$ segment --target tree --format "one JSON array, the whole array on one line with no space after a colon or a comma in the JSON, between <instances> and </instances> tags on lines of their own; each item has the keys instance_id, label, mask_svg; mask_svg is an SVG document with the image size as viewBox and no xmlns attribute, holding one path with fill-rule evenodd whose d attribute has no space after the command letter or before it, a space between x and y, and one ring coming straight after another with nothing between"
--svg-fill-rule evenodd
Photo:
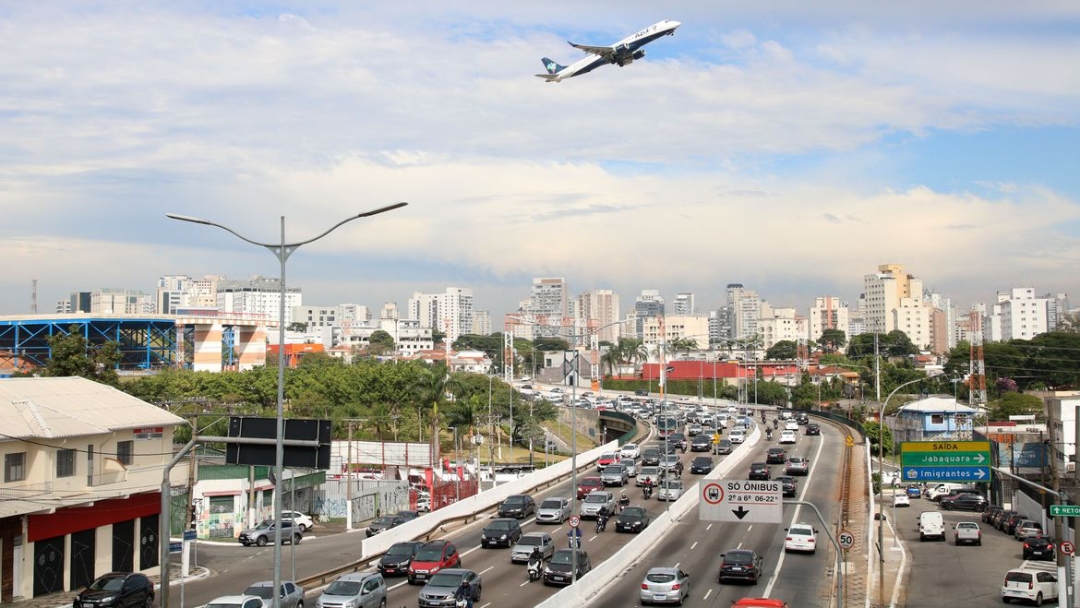
<instances>
[{"instance_id":1,"label":"tree","mask_svg":"<svg viewBox=\"0 0 1080 608\"><path fill-rule=\"evenodd\" d=\"M883 439L884 445L884 454L892 454L893 441L891 430L886 425L883 429L877 421L863 421L863 429L866 437L869 441L871 446L871 452L876 456L879 452L879 439Z\"/></svg>"},{"instance_id":2,"label":"tree","mask_svg":"<svg viewBox=\"0 0 1080 608\"><path fill-rule=\"evenodd\" d=\"M818 343L823 346L826 353L834 353L842 349L846 342L846 335L843 330L834 328L828 328L823 331Z\"/></svg>"},{"instance_id":3,"label":"tree","mask_svg":"<svg viewBox=\"0 0 1080 608\"><path fill-rule=\"evenodd\" d=\"M307 322L294 321L287 325L286 328L287 331L298 332L302 333L307 331Z\"/></svg>"},{"instance_id":4,"label":"tree","mask_svg":"<svg viewBox=\"0 0 1080 608\"><path fill-rule=\"evenodd\" d=\"M771 360L791 360L796 358L797 354L797 346L796 342L789 340L782 340L777 342L766 351L765 358Z\"/></svg>"},{"instance_id":5,"label":"tree","mask_svg":"<svg viewBox=\"0 0 1080 608\"><path fill-rule=\"evenodd\" d=\"M918 347L912 343L906 333L901 330L893 330L881 338L880 342L884 349L885 356L898 358L914 355L918 353Z\"/></svg>"},{"instance_id":6,"label":"tree","mask_svg":"<svg viewBox=\"0 0 1080 608\"><path fill-rule=\"evenodd\" d=\"M676 353L680 351L685 351L688 359L690 351L698 348L697 340L693 338L683 337L673 339L668 345L669 352Z\"/></svg>"},{"instance_id":7,"label":"tree","mask_svg":"<svg viewBox=\"0 0 1080 608\"><path fill-rule=\"evenodd\" d=\"M395 343L392 336L387 332L383 330L375 330L369 338L369 350L371 354L378 356L393 352Z\"/></svg>"},{"instance_id":8,"label":"tree","mask_svg":"<svg viewBox=\"0 0 1080 608\"><path fill-rule=\"evenodd\" d=\"M79 376L114 387L119 387L119 376L117 369L123 357L119 343L110 340L100 345L92 345L82 336L78 325L71 325L67 334L59 333L49 338L50 357L41 375L51 377L62 377Z\"/></svg>"},{"instance_id":9,"label":"tree","mask_svg":"<svg viewBox=\"0 0 1080 608\"><path fill-rule=\"evenodd\" d=\"M429 408L429 415L432 437L432 455L436 457L440 426L440 408L447 400L447 392L458 384L448 376L445 365L438 364L430 367L425 367L414 383L414 388L421 404L421 408Z\"/></svg>"},{"instance_id":10,"label":"tree","mask_svg":"<svg viewBox=\"0 0 1080 608\"><path fill-rule=\"evenodd\" d=\"M990 410L989 415L992 420L1000 421L1007 420L1009 416L1018 415L1043 415L1045 411L1042 399L1032 395L1026 395L1015 392L1006 392L1000 399L989 404Z\"/></svg>"},{"instance_id":11,"label":"tree","mask_svg":"<svg viewBox=\"0 0 1080 608\"><path fill-rule=\"evenodd\" d=\"M566 339L554 337L537 337L533 342L534 348L539 351L564 351L569 350L569 345Z\"/></svg>"}]
</instances>

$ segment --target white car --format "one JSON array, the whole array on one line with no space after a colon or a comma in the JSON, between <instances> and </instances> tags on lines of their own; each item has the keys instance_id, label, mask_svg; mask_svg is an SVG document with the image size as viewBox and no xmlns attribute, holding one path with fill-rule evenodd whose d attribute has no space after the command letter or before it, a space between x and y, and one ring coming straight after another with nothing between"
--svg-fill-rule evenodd
<instances>
[{"instance_id":1,"label":"white car","mask_svg":"<svg viewBox=\"0 0 1080 608\"><path fill-rule=\"evenodd\" d=\"M910 507L910 499L906 493L901 493L897 494L894 494L893 498L894 506L899 507Z\"/></svg>"},{"instance_id":2,"label":"white car","mask_svg":"<svg viewBox=\"0 0 1080 608\"><path fill-rule=\"evenodd\" d=\"M292 521L294 527L298 528L301 533L304 533L314 527L313 519L309 516L300 512L294 511L282 511L282 521Z\"/></svg>"},{"instance_id":3,"label":"white car","mask_svg":"<svg viewBox=\"0 0 1080 608\"><path fill-rule=\"evenodd\" d=\"M795 431L789 430L785 430L781 432L779 440L779 444L795 444L797 441L797 437Z\"/></svg>"},{"instance_id":4,"label":"white car","mask_svg":"<svg viewBox=\"0 0 1080 608\"><path fill-rule=\"evenodd\" d=\"M1054 573L1038 570L1029 570L1021 568L1007 571L1001 590L1001 596L1003 603L1008 603L1012 600L1024 600L1033 602L1037 605L1041 605L1044 601L1052 599L1056 601L1058 597L1057 584L1057 579Z\"/></svg>"},{"instance_id":5,"label":"white car","mask_svg":"<svg viewBox=\"0 0 1080 608\"><path fill-rule=\"evenodd\" d=\"M789 552L793 551L802 552L815 553L816 549L816 531L811 525L803 523L798 523L790 526L787 530L784 545L785 552Z\"/></svg>"},{"instance_id":6,"label":"white car","mask_svg":"<svg viewBox=\"0 0 1080 608\"><path fill-rule=\"evenodd\" d=\"M732 444L740 444L744 442L745 438L745 431L741 429L733 429L729 434L728 438Z\"/></svg>"},{"instance_id":7,"label":"white car","mask_svg":"<svg viewBox=\"0 0 1080 608\"><path fill-rule=\"evenodd\" d=\"M674 501L679 499L683 492L683 485L681 479L666 479L661 483L657 492L657 500L662 501Z\"/></svg>"},{"instance_id":8,"label":"white car","mask_svg":"<svg viewBox=\"0 0 1080 608\"><path fill-rule=\"evenodd\" d=\"M785 423L784 430L792 430L798 432L799 428L798 422L793 420Z\"/></svg>"},{"instance_id":9,"label":"white car","mask_svg":"<svg viewBox=\"0 0 1080 608\"><path fill-rule=\"evenodd\" d=\"M622 458L636 459L640 457L640 449L638 445L634 443L628 443L623 445L620 451L620 454Z\"/></svg>"}]
</instances>

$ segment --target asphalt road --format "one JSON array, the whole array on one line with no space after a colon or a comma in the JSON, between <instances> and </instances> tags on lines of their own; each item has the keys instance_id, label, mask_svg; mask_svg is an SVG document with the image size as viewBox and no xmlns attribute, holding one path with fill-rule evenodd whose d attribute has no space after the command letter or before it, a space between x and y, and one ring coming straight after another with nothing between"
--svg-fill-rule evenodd
<instances>
[{"instance_id":1,"label":"asphalt road","mask_svg":"<svg viewBox=\"0 0 1080 608\"><path fill-rule=\"evenodd\" d=\"M622 577L593 606L611 608L641 605L639 593L641 583L649 567L678 566L690 575L691 594L684 606L729 607L733 601L743 597L772 597L786 600L793 606L827 606L830 594L835 556L821 523L809 508L796 505L785 505L782 524L709 522L699 521L694 511ZM844 444L843 437L832 425L822 424L822 436L805 436L801 426L797 444L785 446L789 456L800 455L810 459L812 469L807 477L797 477L797 499L814 503L829 524L835 519L840 487L840 454ZM718 584L717 577L721 554L733 548L752 548L764 557L764 577L758 585ZM783 549L785 526L795 522L811 523L818 531L818 544L821 548L814 554L784 554ZM762 462L767 449L778 444L763 439L727 479L745 478L750 462ZM772 476L784 474L781 465L773 465Z\"/></svg>"}]
</instances>

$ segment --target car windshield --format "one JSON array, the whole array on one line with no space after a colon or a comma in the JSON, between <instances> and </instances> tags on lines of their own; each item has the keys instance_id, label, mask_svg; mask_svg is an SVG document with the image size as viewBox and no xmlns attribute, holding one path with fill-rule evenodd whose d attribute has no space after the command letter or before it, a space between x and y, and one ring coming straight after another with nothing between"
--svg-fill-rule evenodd
<instances>
[{"instance_id":1,"label":"car windshield","mask_svg":"<svg viewBox=\"0 0 1080 608\"><path fill-rule=\"evenodd\" d=\"M957 524L957 528L968 529L977 529L978 525L974 523L961 522Z\"/></svg>"},{"instance_id":2,"label":"car windshield","mask_svg":"<svg viewBox=\"0 0 1080 608\"><path fill-rule=\"evenodd\" d=\"M521 537L518 542L519 545L539 546L542 545L542 537L536 536L530 536L526 535Z\"/></svg>"},{"instance_id":3,"label":"car windshield","mask_svg":"<svg viewBox=\"0 0 1080 608\"><path fill-rule=\"evenodd\" d=\"M125 578L121 576L116 576L112 577L103 577L94 581L90 587L93 590L116 591L120 590L124 582Z\"/></svg>"},{"instance_id":4,"label":"car windshield","mask_svg":"<svg viewBox=\"0 0 1080 608\"><path fill-rule=\"evenodd\" d=\"M645 513L645 509L641 507L627 507L622 511L622 515L628 518L640 518L644 517Z\"/></svg>"},{"instance_id":5,"label":"car windshield","mask_svg":"<svg viewBox=\"0 0 1080 608\"><path fill-rule=\"evenodd\" d=\"M571 565L571 552L566 550L561 550L556 552L550 561L551 564Z\"/></svg>"},{"instance_id":6,"label":"car windshield","mask_svg":"<svg viewBox=\"0 0 1080 608\"><path fill-rule=\"evenodd\" d=\"M240 608L240 604L234 603L210 603L206 604L204 608Z\"/></svg>"},{"instance_id":7,"label":"car windshield","mask_svg":"<svg viewBox=\"0 0 1080 608\"><path fill-rule=\"evenodd\" d=\"M384 516L375 520L374 524L385 525L390 525L393 523L394 517L390 516Z\"/></svg>"},{"instance_id":8,"label":"car windshield","mask_svg":"<svg viewBox=\"0 0 1080 608\"><path fill-rule=\"evenodd\" d=\"M504 505L512 507L524 505L524 497L520 496L512 496L505 499Z\"/></svg>"},{"instance_id":9,"label":"car windshield","mask_svg":"<svg viewBox=\"0 0 1080 608\"><path fill-rule=\"evenodd\" d=\"M605 474L619 475L623 472L623 467L620 465L616 466L611 466L603 468Z\"/></svg>"},{"instance_id":10,"label":"car windshield","mask_svg":"<svg viewBox=\"0 0 1080 608\"><path fill-rule=\"evenodd\" d=\"M558 500L545 500L541 505L540 509L558 509L562 507L562 502Z\"/></svg>"},{"instance_id":11,"label":"car windshield","mask_svg":"<svg viewBox=\"0 0 1080 608\"><path fill-rule=\"evenodd\" d=\"M264 521L257 526L254 530L265 530L269 529L273 527L273 521Z\"/></svg>"},{"instance_id":12,"label":"car windshield","mask_svg":"<svg viewBox=\"0 0 1080 608\"><path fill-rule=\"evenodd\" d=\"M400 543L391 546L386 553L387 556L396 556L411 555L414 550L413 545Z\"/></svg>"},{"instance_id":13,"label":"car windshield","mask_svg":"<svg viewBox=\"0 0 1080 608\"><path fill-rule=\"evenodd\" d=\"M671 573L657 573L651 572L646 575L646 581L653 583L668 583L674 581L676 577Z\"/></svg>"},{"instance_id":14,"label":"car windshield","mask_svg":"<svg viewBox=\"0 0 1080 608\"><path fill-rule=\"evenodd\" d=\"M415 555L415 561L422 562L426 561L431 562L441 560L443 549L442 545L435 547L424 547Z\"/></svg>"},{"instance_id":15,"label":"car windshield","mask_svg":"<svg viewBox=\"0 0 1080 608\"><path fill-rule=\"evenodd\" d=\"M724 559L724 562L730 564L749 564L753 561L751 553L746 551L732 551L727 554Z\"/></svg>"},{"instance_id":16,"label":"car windshield","mask_svg":"<svg viewBox=\"0 0 1080 608\"><path fill-rule=\"evenodd\" d=\"M462 583L462 574L446 573L441 572L432 575L427 585L441 587L459 587Z\"/></svg>"},{"instance_id":17,"label":"car windshield","mask_svg":"<svg viewBox=\"0 0 1080 608\"><path fill-rule=\"evenodd\" d=\"M609 500L606 495L601 493L592 493L586 497L584 502L591 503L605 503Z\"/></svg>"},{"instance_id":18,"label":"car windshield","mask_svg":"<svg viewBox=\"0 0 1080 608\"><path fill-rule=\"evenodd\" d=\"M264 599L272 599L272 586L256 585L247 588L244 592L244 595L252 595Z\"/></svg>"},{"instance_id":19,"label":"car windshield","mask_svg":"<svg viewBox=\"0 0 1080 608\"><path fill-rule=\"evenodd\" d=\"M354 596L359 595L362 587L362 582L358 581L352 581L336 580L327 587L324 593L328 595L345 596Z\"/></svg>"},{"instance_id":20,"label":"car windshield","mask_svg":"<svg viewBox=\"0 0 1080 608\"><path fill-rule=\"evenodd\" d=\"M682 489L682 484L681 480L666 480L664 483L664 487L668 489Z\"/></svg>"},{"instance_id":21,"label":"car windshield","mask_svg":"<svg viewBox=\"0 0 1080 608\"><path fill-rule=\"evenodd\" d=\"M486 527L490 530L502 531L511 529L511 523L507 521L494 521Z\"/></svg>"}]
</instances>

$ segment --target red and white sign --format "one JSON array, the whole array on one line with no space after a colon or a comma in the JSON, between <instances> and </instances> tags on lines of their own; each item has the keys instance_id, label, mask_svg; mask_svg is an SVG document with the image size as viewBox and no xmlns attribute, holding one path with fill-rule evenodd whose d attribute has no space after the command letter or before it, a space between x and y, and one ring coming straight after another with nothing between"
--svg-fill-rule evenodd
<instances>
[{"instance_id":1,"label":"red and white sign","mask_svg":"<svg viewBox=\"0 0 1080 608\"><path fill-rule=\"evenodd\" d=\"M159 426L155 427L145 427L133 429L134 439L139 440L161 439L163 436L163 427Z\"/></svg>"},{"instance_id":2,"label":"red and white sign","mask_svg":"<svg viewBox=\"0 0 1080 608\"><path fill-rule=\"evenodd\" d=\"M1075 547L1073 543L1068 541L1063 541L1060 545L1061 552L1067 555L1073 555L1075 551Z\"/></svg>"},{"instance_id":3,"label":"red and white sign","mask_svg":"<svg viewBox=\"0 0 1080 608\"><path fill-rule=\"evenodd\" d=\"M568 521L570 527L572 528L576 528L578 527L580 523L580 519L579 517L575 515L576 516L571 516Z\"/></svg>"},{"instance_id":4,"label":"red and white sign","mask_svg":"<svg viewBox=\"0 0 1080 608\"><path fill-rule=\"evenodd\" d=\"M702 498L708 503L714 505L720 504L723 500L724 496L724 489L720 484L714 483L709 483L704 486L702 492Z\"/></svg>"}]
</instances>

